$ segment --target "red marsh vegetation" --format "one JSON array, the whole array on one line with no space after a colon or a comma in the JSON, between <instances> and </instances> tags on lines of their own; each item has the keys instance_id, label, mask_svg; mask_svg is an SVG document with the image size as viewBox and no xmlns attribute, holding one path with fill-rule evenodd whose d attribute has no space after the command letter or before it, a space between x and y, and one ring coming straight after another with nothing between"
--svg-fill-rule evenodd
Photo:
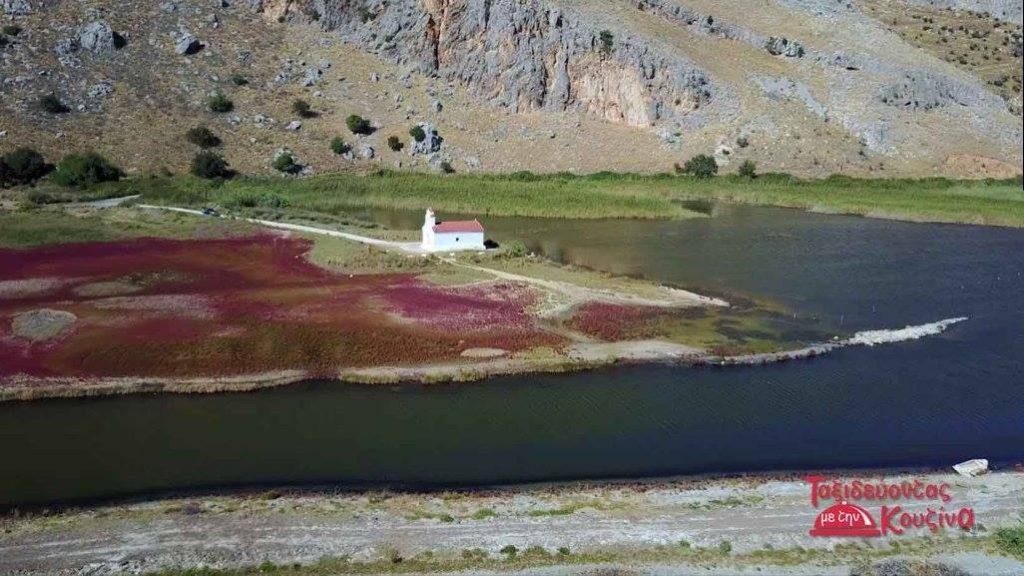
<instances>
[{"instance_id":1,"label":"red marsh vegetation","mask_svg":"<svg viewBox=\"0 0 1024 576\"><path fill-rule=\"evenodd\" d=\"M20 374L32 376L110 377L117 376L212 377L298 369L314 375L331 373L339 368L415 364L456 359L468 348L486 347L517 351L538 346L560 347L565 341L538 325L528 310L536 296L530 287L507 283L455 288L432 285L408 274L350 275L327 271L307 262L308 241L274 235L208 240L141 239L117 242L64 245L22 250L0 249L0 378Z\"/></svg>"}]
</instances>

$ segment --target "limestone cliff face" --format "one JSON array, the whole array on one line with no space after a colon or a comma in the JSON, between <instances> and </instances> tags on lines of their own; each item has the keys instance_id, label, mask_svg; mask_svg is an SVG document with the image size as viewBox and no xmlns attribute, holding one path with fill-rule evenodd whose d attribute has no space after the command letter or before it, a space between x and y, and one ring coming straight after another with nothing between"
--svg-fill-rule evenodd
<instances>
[{"instance_id":1,"label":"limestone cliff face","mask_svg":"<svg viewBox=\"0 0 1024 576\"><path fill-rule=\"evenodd\" d=\"M577 108L601 118L636 126L650 126L665 121L676 121L712 102L716 93L706 74L693 63L681 57L661 53L646 40L623 34L621 38L545 0L313 0L312 7L325 29L334 31L362 48L397 63L411 65L423 73L456 80L490 102L519 112L543 109L563 110Z\"/></svg>"}]
</instances>

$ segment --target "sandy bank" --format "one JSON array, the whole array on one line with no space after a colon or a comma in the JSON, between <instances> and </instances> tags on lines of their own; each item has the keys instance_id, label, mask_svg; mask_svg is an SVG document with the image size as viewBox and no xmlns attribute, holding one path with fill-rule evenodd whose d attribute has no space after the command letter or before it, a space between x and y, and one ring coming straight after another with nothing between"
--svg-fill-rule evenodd
<instances>
[{"instance_id":1,"label":"sandy bank","mask_svg":"<svg viewBox=\"0 0 1024 576\"><path fill-rule=\"evenodd\" d=\"M944 472L900 473L868 472L825 474L846 480L948 484L949 508L971 507L984 530L960 531L916 529L899 536L859 539L815 538L807 534L819 510L810 505L810 487L797 472L787 474L545 485L437 493L339 492L328 489L239 492L226 495L191 496L66 511L47 516L6 516L0 542L0 572L28 574L85 573L106 574L201 566L232 567L269 563L313 565L325 558L343 558L330 573L392 573L388 558L406 558L405 572L414 564L426 572L509 572L565 565L587 566L674 567L674 572L625 572L677 574L703 568L731 574L740 569L763 573L848 574L850 565L886 559L898 545L901 557L948 561L975 574L1018 574L1024 567L1019 561L1001 556L990 535L999 528L1017 525L1024 484L1024 472L999 472L970 479ZM499 550L514 545L521 554L511 562ZM924 503L903 503L907 509L924 509ZM729 542L729 554L718 552L722 542ZM803 567L795 572L782 572L780 566ZM879 503L864 503L875 514Z\"/></svg>"}]
</instances>

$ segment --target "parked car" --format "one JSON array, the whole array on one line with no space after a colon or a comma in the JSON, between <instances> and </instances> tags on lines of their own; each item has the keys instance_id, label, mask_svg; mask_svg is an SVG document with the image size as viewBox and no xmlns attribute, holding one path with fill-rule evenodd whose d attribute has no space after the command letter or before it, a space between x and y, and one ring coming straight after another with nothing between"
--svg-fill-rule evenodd
<instances>
[{"instance_id":1,"label":"parked car","mask_svg":"<svg viewBox=\"0 0 1024 576\"><path fill-rule=\"evenodd\" d=\"M219 212L213 208L207 207L202 210L202 215L210 217L220 217Z\"/></svg>"}]
</instances>

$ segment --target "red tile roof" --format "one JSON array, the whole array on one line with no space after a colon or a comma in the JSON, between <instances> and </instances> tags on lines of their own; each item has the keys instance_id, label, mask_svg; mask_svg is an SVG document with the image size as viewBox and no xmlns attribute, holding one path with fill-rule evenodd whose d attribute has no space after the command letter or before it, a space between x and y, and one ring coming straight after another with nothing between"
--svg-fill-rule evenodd
<instances>
[{"instance_id":1,"label":"red tile roof","mask_svg":"<svg viewBox=\"0 0 1024 576\"><path fill-rule=\"evenodd\" d=\"M485 228L476 220L471 221L447 221L436 224L433 228L434 233L483 233Z\"/></svg>"}]
</instances>

